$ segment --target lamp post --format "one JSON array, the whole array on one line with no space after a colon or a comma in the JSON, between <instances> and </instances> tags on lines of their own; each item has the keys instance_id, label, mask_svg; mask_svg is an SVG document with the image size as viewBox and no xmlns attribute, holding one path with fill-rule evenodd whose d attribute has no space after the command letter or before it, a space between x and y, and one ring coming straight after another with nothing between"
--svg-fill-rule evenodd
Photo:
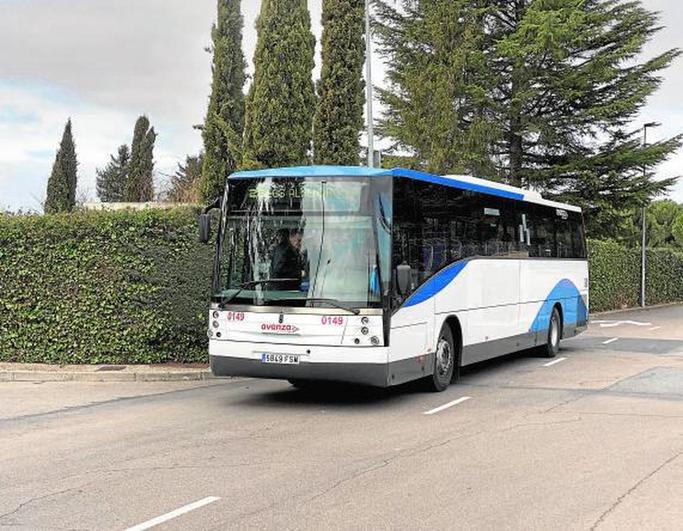
<instances>
[{"instance_id":1,"label":"lamp post","mask_svg":"<svg viewBox=\"0 0 683 531\"><path fill-rule=\"evenodd\" d=\"M371 0L365 0L366 52L366 84L367 126L367 139L368 145L367 166L370 168L374 167L374 135L373 112L373 97L372 74L372 43L370 13L370 6Z\"/></svg>"},{"instance_id":2,"label":"lamp post","mask_svg":"<svg viewBox=\"0 0 683 531\"><path fill-rule=\"evenodd\" d=\"M646 306L646 242L646 212L647 206L642 207L642 214L641 219L642 223L641 260L641 308ZM661 124L657 122L649 122L643 125L643 135L642 146L644 149L647 145L647 132L649 128L659 127ZM642 167L644 176L646 172L646 167Z\"/></svg>"}]
</instances>

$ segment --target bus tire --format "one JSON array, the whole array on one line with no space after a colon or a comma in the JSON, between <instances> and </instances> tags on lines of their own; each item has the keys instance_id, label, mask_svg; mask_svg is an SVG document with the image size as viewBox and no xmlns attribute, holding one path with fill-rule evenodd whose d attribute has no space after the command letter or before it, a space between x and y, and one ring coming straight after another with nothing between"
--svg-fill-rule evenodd
<instances>
[{"instance_id":1,"label":"bus tire","mask_svg":"<svg viewBox=\"0 0 683 531\"><path fill-rule=\"evenodd\" d=\"M447 323L443 325L440 333L435 354L433 375L428 380L430 389L435 392L441 392L447 389L453 378L455 366L458 361L453 334L450 327Z\"/></svg>"},{"instance_id":2,"label":"bus tire","mask_svg":"<svg viewBox=\"0 0 683 531\"><path fill-rule=\"evenodd\" d=\"M560 347L560 342L562 335L562 320L557 307L554 307L550 318L547 338L546 343L542 348L542 355L547 358L554 358L559 353Z\"/></svg>"}]
</instances>

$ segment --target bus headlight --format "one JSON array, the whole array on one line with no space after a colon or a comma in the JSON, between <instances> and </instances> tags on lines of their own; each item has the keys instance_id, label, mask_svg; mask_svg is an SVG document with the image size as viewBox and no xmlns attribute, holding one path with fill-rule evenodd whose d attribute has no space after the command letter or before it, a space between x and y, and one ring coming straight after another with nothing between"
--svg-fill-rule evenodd
<instances>
[{"instance_id":1,"label":"bus headlight","mask_svg":"<svg viewBox=\"0 0 683 531\"><path fill-rule=\"evenodd\" d=\"M368 325L370 321L368 317L366 316L365 316L361 318L361 323L364 325Z\"/></svg>"},{"instance_id":2,"label":"bus headlight","mask_svg":"<svg viewBox=\"0 0 683 531\"><path fill-rule=\"evenodd\" d=\"M369 331L370 330L366 327L362 327L361 329L361 333L364 335L368 335Z\"/></svg>"},{"instance_id":3,"label":"bus headlight","mask_svg":"<svg viewBox=\"0 0 683 531\"><path fill-rule=\"evenodd\" d=\"M213 321L212 326L215 328L219 328L219 323L217 321Z\"/></svg>"},{"instance_id":4,"label":"bus headlight","mask_svg":"<svg viewBox=\"0 0 683 531\"><path fill-rule=\"evenodd\" d=\"M378 346L380 343L380 341L378 337L377 336L373 336L371 339L371 344L374 346Z\"/></svg>"},{"instance_id":5,"label":"bus headlight","mask_svg":"<svg viewBox=\"0 0 683 531\"><path fill-rule=\"evenodd\" d=\"M214 319L218 319L220 315L221 314L217 311L214 311L213 313L213 317Z\"/></svg>"}]
</instances>

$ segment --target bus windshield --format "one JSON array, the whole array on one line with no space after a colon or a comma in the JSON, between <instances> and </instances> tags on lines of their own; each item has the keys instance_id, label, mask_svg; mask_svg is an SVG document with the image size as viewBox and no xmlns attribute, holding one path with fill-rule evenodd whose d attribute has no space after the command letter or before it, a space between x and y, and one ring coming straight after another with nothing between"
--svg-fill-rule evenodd
<instances>
[{"instance_id":1,"label":"bus windshield","mask_svg":"<svg viewBox=\"0 0 683 531\"><path fill-rule=\"evenodd\" d=\"M219 264L219 292L213 296L217 302L249 305L352 308L381 307L383 293L387 293L390 277L391 215L390 180L382 178L336 178L303 177L299 178L271 178L238 180L230 182L229 205L224 213Z\"/></svg>"}]
</instances>

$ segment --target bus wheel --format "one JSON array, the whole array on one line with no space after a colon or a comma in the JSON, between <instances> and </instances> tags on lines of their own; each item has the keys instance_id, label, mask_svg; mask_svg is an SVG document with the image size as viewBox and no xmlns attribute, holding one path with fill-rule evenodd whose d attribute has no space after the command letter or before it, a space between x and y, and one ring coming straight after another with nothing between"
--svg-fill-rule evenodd
<instances>
[{"instance_id":1,"label":"bus wheel","mask_svg":"<svg viewBox=\"0 0 683 531\"><path fill-rule=\"evenodd\" d=\"M457 359L452 331L446 323L440 333L435 354L434 367L433 375L429 380L430 388L437 393L447 389L453 377L454 370Z\"/></svg>"},{"instance_id":2,"label":"bus wheel","mask_svg":"<svg viewBox=\"0 0 683 531\"><path fill-rule=\"evenodd\" d=\"M542 353L544 357L553 358L558 354L560 347L560 341L562 333L561 326L561 318L558 310L555 306L551 315L546 343L542 348Z\"/></svg>"}]
</instances>

